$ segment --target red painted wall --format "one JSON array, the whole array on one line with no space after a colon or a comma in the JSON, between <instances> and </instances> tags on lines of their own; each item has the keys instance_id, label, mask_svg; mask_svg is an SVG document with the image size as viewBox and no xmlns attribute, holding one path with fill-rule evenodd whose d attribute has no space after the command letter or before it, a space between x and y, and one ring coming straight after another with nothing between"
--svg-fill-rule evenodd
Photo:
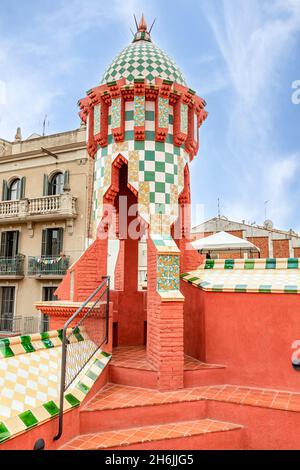
<instances>
[{"instance_id":1,"label":"red painted wall","mask_svg":"<svg viewBox=\"0 0 300 470\"><path fill-rule=\"evenodd\" d=\"M299 317L300 297L294 294L220 293L205 292L182 281L182 292L185 297L184 311L185 325L185 353L207 362L227 365L228 383L253 386L270 387L299 391L300 383L300 374L293 369L291 363L292 350L291 346L293 342L300 337L300 326Z\"/></svg>"}]
</instances>

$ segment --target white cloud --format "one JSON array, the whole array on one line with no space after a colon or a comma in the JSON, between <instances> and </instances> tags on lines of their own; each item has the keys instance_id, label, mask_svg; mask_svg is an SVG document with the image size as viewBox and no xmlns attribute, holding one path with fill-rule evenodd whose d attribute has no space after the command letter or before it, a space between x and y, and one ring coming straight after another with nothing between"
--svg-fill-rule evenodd
<instances>
[{"instance_id":1,"label":"white cloud","mask_svg":"<svg viewBox=\"0 0 300 470\"><path fill-rule=\"evenodd\" d=\"M1 87L0 106L0 136L9 140L13 139L17 127L22 126L23 138L34 132L41 132L42 124L45 114L55 114L55 107L58 98L64 96L67 92L66 78L82 59L77 53L74 43L79 36L93 28L99 30L99 37L101 37L100 31L110 24L112 33L117 24L127 30L133 21L132 14L139 11L139 4L137 0L101 2L97 0L90 0L86 3L79 0L61 0L51 13L41 10L32 13L31 21L33 26L32 30L22 29L17 37L0 31L0 68L3 72L0 76ZM103 46L99 39L99 54ZM3 100L4 88L6 91L5 95L9 99Z\"/></svg>"},{"instance_id":2,"label":"white cloud","mask_svg":"<svg viewBox=\"0 0 300 470\"><path fill-rule=\"evenodd\" d=\"M274 117L280 112L278 101L282 84L282 72L286 70L290 52L300 31L300 0L277 0L272 2L253 0L223 0L219 2L212 2L208 8L205 3L205 11L224 64L219 74L228 74L232 91L228 119L223 125L228 128L222 150L231 178L231 184L223 198L225 215L239 219L252 219L258 222L264 219L264 201L270 199L270 213L276 225L286 224L297 211L297 205L292 196L289 186L299 174L299 155L281 155L283 144L280 133L275 126Z\"/></svg>"}]
</instances>

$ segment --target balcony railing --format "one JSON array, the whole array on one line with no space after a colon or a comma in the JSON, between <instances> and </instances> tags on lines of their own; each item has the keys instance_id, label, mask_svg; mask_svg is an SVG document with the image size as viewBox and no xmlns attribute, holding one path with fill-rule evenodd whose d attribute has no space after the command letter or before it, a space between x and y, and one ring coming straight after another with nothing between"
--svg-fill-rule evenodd
<instances>
[{"instance_id":1,"label":"balcony railing","mask_svg":"<svg viewBox=\"0 0 300 470\"><path fill-rule=\"evenodd\" d=\"M0 316L0 337L5 337L6 333L8 336L15 335L22 335L38 333L44 332L48 331L49 327L49 321L48 317L42 316L43 317L29 316L17 316L13 317L9 316Z\"/></svg>"},{"instance_id":2,"label":"balcony railing","mask_svg":"<svg viewBox=\"0 0 300 470\"><path fill-rule=\"evenodd\" d=\"M1 277L10 276L24 276L24 264L25 256L20 254L13 257L0 257L0 279Z\"/></svg>"},{"instance_id":3,"label":"balcony railing","mask_svg":"<svg viewBox=\"0 0 300 470\"><path fill-rule=\"evenodd\" d=\"M70 258L67 256L55 256L47 257L44 256L40 257L28 257L28 275L33 276L61 276L65 275L67 270L69 266Z\"/></svg>"},{"instance_id":4,"label":"balcony railing","mask_svg":"<svg viewBox=\"0 0 300 470\"><path fill-rule=\"evenodd\" d=\"M13 217L18 216L19 212L20 205L20 201L1 201L0 204L0 218L11 217Z\"/></svg>"},{"instance_id":5,"label":"balcony railing","mask_svg":"<svg viewBox=\"0 0 300 470\"><path fill-rule=\"evenodd\" d=\"M60 195L37 197L39 198L24 199L16 201L0 201L0 223L7 223L8 219L13 220L36 220L56 217L63 218L74 218L77 216L76 207L76 198L72 196L68 191Z\"/></svg>"}]
</instances>

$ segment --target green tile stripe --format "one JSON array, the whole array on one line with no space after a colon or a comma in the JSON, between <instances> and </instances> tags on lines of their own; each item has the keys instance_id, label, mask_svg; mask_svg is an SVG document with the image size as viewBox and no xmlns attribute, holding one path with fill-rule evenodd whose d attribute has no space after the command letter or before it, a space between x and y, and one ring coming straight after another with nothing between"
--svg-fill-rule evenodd
<instances>
[{"instance_id":1,"label":"green tile stripe","mask_svg":"<svg viewBox=\"0 0 300 470\"><path fill-rule=\"evenodd\" d=\"M26 411L18 415L18 416L28 429L38 424L38 420L30 410L28 411Z\"/></svg>"},{"instance_id":2,"label":"green tile stripe","mask_svg":"<svg viewBox=\"0 0 300 470\"><path fill-rule=\"evenodd\" d=\"M258 265L260 268L264 262L264 269L300 269L299 258L257 258L258 259L233 260L235 259L215 260L206 260L205 262L204 269L239 269L252 270L257 269ZM284 266L286 261L286 267Z\"/></svg>"},{"instance_id":3,"label":"green tile stripe","mask_svg":"<svg viewBox=\"0 0 300 470\"><path fill-rule=\"evenodd\" d=\"M12 349L13 345L21 344L24 350L24 353L32 353L36 351L36 350L32 343L37 341L41 341L45 349L55 348L51 340L49 333L39 333L41 334L27 335L22 335L19 337L19 341L16 342L16 337L13 337L12 345L9 338L0 339L0 357L7 358L15 356L15 355ZM84 341L84 339L80 332L80 328L75 328L74 332L73 330L74 335L78 342L80 341ZM62 341L62 330L56 330L58 338Z\"/></svg>"},{"instance_id":4,"label":"green tile stripe","mask_svg":"<svg viewBox=\"0 0 300 470\"><path fill-rule=\"evenodd\" d=\"M3 442L11 437L11 434L3 422L0 422L0 443Z\"/></svg>"},{"instance_id":5,"label":"green tile stripe","mask_svg":"<svg viewBox=\"0 0 300 470\"><path fill-rule=\"evenodd\" d=\"M215 261L213 260L206 260L205 267L204 269L213 269L215 264Z\"/></svg>"},{"instance_id":6,"label":"green tile stripe","mask_svg":"<svg viewBox=\"0 0 300 470\"><path fill-rule=\"evenodd\" d=\"M9 339L1 339L0 342L0 352L4 358L14 357L14 354L10 347L10 343Z\"/></svg>"},{"instance_id":7,"label":"green tile stripe","mask_svg":"<svg viewBox=\"0 0 300 470\"><path fill-rule=\"evenodd\" d=\"M266 259L265 268L268 269L276 269L276 258L268 258Z\"/></svg>"},{"instance_id":8,"label":"green tile stripe","mask_svg":"<svg viewBox=\"0 0 300 470\"><path fill-rule=\"evenodd\" d=\"M288 262L287 268L290 269L299 269L299 259L297 258L290 258L289 257Z\"/></svg>"},{"instance_id":9,"label":"green tile stripe","mask_svg":"<svg viewBox=\"0 0 300 470\"><path fill-rule=\"evenodd\" d=\"M261 293L271 293L272 291L272 285L260 285L258 289L258 292Z\"/></svg>"},{"instance_id":10,"label":"green tile stripe","mask_svg":"<svg viewBox=\"0 0 300 470\"><path fill-rule=\"evenodd\" d=\"M21 336L21 343L26 353L31 353L35 351L35 349L32 344L31 341L31 336Z\"/></svg>"},{"instance_id":11,"label":"green tile stripe","mask_svg":"<svg viewBox=\"0 0 300 470\"><path fill-rule=\"evenodd\" d=\"M50 401L46 403L43 406L46 410L51 416L55 416L58 415L59 411L59 409L55 402L54 401Z\"/></svg>"},{"instance_id":12,"label":"green tile stripe","mask_svg":"<svg viewBox=\"0 0 300 470\"><path fill-rule=\"evenodd\" d=\"M234 269L234 265L235 265L234 259L227 259L226 261L225 259L224 268L225 269Z\"/></svg>"},{"instance_id":13,"label":"green tile stripe","mask_svg":"<svg viewBox=\"0 0 300 470\"><path fill-rule=\"evenodd\" d=\"M247 260L245 260L244 267L244 269L249 269L251 270L255 268L255 260L249 259Z\"/></svg>"},{"instance_id":14,"label":"green tile stripe","mask_svg":"<svg viewBox=\"0 0 300 470\"><path fill-rule=\"evenodd\" d=\"M73 407L79 406L80 404L80 400L75 397L72 393L69 393L64 396L64 397L69 404Z\"/></svg>"},{"instance_id":15,"label":"green tile stripe","mask_svg":"<svg viewBox=\"0 0 300 470\"><path fill-rule=\"evenodd\" d=\"M235 286L234 291L237 292L247 292L247 287L249 287L245 284L239 284Z\"/></svg>"},{"instance_id":16,"label":"green tile stripe","mask_svg":"<svg viewBox=\"0 0 300 470\"><path fill-rule=\"evenodd\" d=\"M50 339L50 337L49 333L45 332L43 333L41 333L41 339L44 345L47 349L55 347L54 346L54 345Z\"/></svg>"},{"instance_id":17,"label":"green tile stripe","mask_svg":"<svg viewBox=\"0 0 300 470\"><path fill-rule=\"evenodd\" d=\"M289 285L285 285L284 288L284 293L286 293L297 294L298 292L298 286Z\"/></svg>"}]
</instances>

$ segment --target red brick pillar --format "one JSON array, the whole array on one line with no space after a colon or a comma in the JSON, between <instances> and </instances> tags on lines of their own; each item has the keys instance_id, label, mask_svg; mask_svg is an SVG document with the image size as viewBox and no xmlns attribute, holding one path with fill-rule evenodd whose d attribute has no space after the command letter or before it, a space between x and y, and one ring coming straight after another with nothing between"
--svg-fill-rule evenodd
<instances>
[{"instance_id":1,"label":"red brick pillar","mask_svg":"<svg viewBox=\"0 0 300 470\"><path fill-rule=\"evenodd\" d=\"M184 370L184 338L183 315L183 297L178 290L163 292L157 292L157 272L158 268L157 264L158 254L156 248L151 239L148 239L148 278L147 301L147 355L148 359L158 371L158 388L162 390L169 390L183 388L184 384L183 376Z\"/></svg>"}]
</instances>

